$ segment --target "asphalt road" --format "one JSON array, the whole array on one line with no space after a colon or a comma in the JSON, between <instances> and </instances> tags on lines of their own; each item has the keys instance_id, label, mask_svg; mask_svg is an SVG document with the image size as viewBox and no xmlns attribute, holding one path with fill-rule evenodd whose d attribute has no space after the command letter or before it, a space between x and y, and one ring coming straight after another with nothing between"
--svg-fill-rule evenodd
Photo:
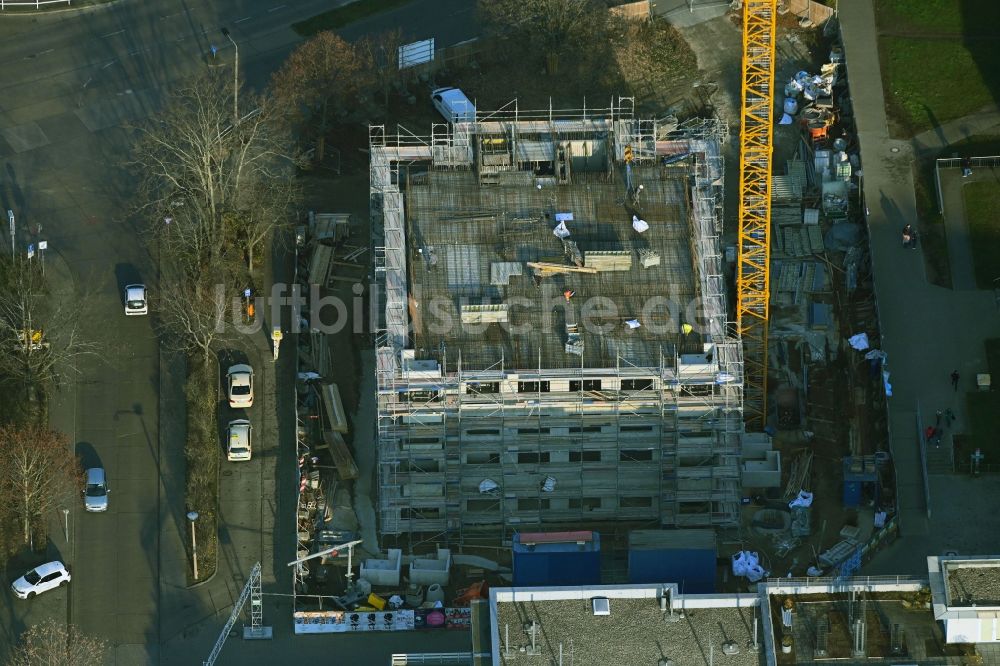
<instances>
[{"instance_id":1,"label":"asphalt road","mask_svg":"<svg viewBox=\"0 0 1000 666\"><path fill-rule=\"evenodd\" d=\"M0 59L7 64L0 79L0 205L16 211L19 246L42 239L65 261L67 277L87 299L86 331L105 344L101 359L89 359L81 366L82 374L61 392L52 408L52 425L66 432L87 464L104 464L112 491L108 514L84 514L81 504L71 507L69 543L58 532L61 516L53 516L53 549L70 563L75 577L70 587L22 604L6 593L0 609L0 653L24 627L68 608L67 618L85 632L106 638L115 648L115 664L159 663L161 643L169 639L176 650L184 636L162 636L163 589L176 598L186 594L176 580L164 581L164 567L176 574L178 563L185 562L182 484L174 450L161 447L180 445L175 403L160 414L161 354L149 317L124 318L119 288L134 278L150 284L156 308L155 263L140 242L128 214L131 180L125 167L130 141L125 126L142 121L158 108L170 86L205 67L211 44L219 47L218 59L229 63L233 48L218 28L226 24L240 48L241 71L251 85L260 86L300 38L287 25L342 3L223 0L209 3L119 0L106 6L35 16L4 16L0 24ZM420 0L392 12L360 22L344 32L349 37L399 26L414 40L434 36L442 46L474 36L473 0ZM229 474L223 486L273 494L274 478L265 480L258 462ZM223 518L234 515L249 524L224 524L226 533L260 530L263 510L223 504ZM258 552L222 553L227 576L262 555ZM170 604L171 612L183 612L183 605ZM272 546L257 538L261 552ZM161 443L161 431L175 441Z\"/></svg>"}]
</instances>

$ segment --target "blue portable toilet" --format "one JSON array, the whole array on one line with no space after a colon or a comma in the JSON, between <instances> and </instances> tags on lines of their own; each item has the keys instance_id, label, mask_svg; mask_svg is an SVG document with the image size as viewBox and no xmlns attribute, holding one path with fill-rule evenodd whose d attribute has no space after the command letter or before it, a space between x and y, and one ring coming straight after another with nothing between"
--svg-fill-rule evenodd
<instances>
[{"instance_id":1,"label":"blue portable toilet","mask_svg":"<svg viewBox=\"0 0 1000 666\"><path fill-rule=\"evenodd\" d=\"M675 583L687 593L714 593L715 587L717 545L715 532L711 529L678 529L674 530L633 530L629 534L628 574L630 583Z\"/></svg>"}]
</instances>

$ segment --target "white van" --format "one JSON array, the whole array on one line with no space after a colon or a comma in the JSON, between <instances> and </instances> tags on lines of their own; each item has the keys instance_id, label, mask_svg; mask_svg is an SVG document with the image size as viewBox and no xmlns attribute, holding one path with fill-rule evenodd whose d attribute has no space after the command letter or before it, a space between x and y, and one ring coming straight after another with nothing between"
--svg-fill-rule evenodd
<instances>
[{"instance_id":1,"label":"white van","mask_svg":"<svg viewBox=\"0 0 1000 666\"><path fill-rule=\"evenodd\" d=\"M432 93L432 102L435 107L449 123L468 122L475 122L476 110L474 105L460 89L451 87L436 88Z\"/></svg>"}]
</instances>

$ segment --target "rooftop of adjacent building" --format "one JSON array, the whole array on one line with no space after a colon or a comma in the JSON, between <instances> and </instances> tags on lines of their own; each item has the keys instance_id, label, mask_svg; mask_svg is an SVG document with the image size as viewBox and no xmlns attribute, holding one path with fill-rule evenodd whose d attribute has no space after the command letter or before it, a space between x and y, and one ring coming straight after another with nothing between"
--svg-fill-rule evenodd
<instances>
[{"instance_id":1,"label":"rooftop of adjacent building","mask_svg":"<svg viewBox=\"0 0 1000 666\"><path fill-rule=\"evenodd\" d=\"M709 663L714 659L736 666L765 664L762 638L757 652L749 649L753 639L754 617L753 597L745 597L741 606L675 609L672 613L661 610L657 586L632 587L646 596L632 596L627 587L595 587L582 589L578 598L548 599L543 590L556 588L499 590L496 606L500 664L517 664L525 661L524 653L532 650L532 622L535 627L535 648L542 663L558 663L561 648L563 663L592 664L656 664L665 657L677 665ZM608 615L594 615L593 598L608 598ZM506 657L508 648L514 657ZM508 592L513 593L513 600L509 600ZM509 634L509 645L504 644Z\"/></svg>"},{"instance_id":2,"label":"rooftop of adjacent building","mask_svg":"<svg viewBox=\"0 0 1000 666\"><path fill-rule=\"evenodd\" d=\"M947 587L947 606L952 608L959 607L1000 607L1000 559L992 558L966 559L962 558L942 559L940 563Z\"/></svg>"},{"instance_id":3,"label":"rooftop of adjacent building","mask_svg":"<svg viewBox=\"0 0 1000 666\"><path fill-rule=\"evenodd\" d=\"M613 367L620 361L646 367L661 365L661 353L701 353L703 343L697 332L681 335L685 314L677 309L691 307L697 294L687 196L687 166L633 166L632 186L644 186L635 205L627 194L624 173L574 172L571 184L536 187L533 178L517 185L481 186L473 170L430 171L409 179L406 196L407 236L410 292L409 309L418 359L446 355L452 367L460 351L463 369L487 369L502 361L507 369ZM618 271L552 273L537 284L526 262L545 262L573 266L562 240L553 233L556 213L571 213L574 218L565 224L587 267L594 263L587 254L600 251L626 252L630 268ZM461 324L461 305L508 305L508 324ZM583 357L566 352L567 321L580 323ZM645 268L639 263L642 250L659 254L659 263ZM641 235L632 227L634 213L650 225ZM582 320L587 315L594 326L587 329ZM639 328L629 328L627 320L638 320ZM652 296L664 297L660 303L650 301Z\"/></svg>"}]
</instances>

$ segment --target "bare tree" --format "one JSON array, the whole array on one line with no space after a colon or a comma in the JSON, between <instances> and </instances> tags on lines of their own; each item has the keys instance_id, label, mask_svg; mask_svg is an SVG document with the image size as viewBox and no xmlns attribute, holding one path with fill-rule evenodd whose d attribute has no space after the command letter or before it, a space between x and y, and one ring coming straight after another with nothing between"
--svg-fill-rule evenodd
<instances>
[{"instance_id":1,"label":"bare tree","mask_svg":"<svg viewBox=\"0 0 1000 666\"><path fill-rule=\"evenodd\" d=\"M534 0L527 2L520 0L480 0L478 6L483 22L492 32L506 36L526 38L530 46L543 52L547 57L549 75L557 73L560 54L584 54L598 43L604 41L608 17L607 4L596 0Z\"/></svg>"},{"instance_id":2,"label":"bare tree","mask_svg":"<svg viewBox=\"0 0 1000 666\"><path fill-rule=\"evenodd\" d=\"M289 132L279 120L281 111L267 99L244 92L239 98L245 107L239 122L234 124L231 103L231 83L217 72L209 72L176 91L164 111L153 123L139 128L132 164L142 179L136 211L150 219L149 228L160 247L170 253L187 278L198 280L204 268L218 266L226 253L238 250L241 230L245 242L263 240L263 233L245 233L244 222L251 219L250 227L258 231L262 218L274 225L287 221L289 199L295 198L294 169L301 161L292 149ZM244 256L252 258L253 246L242 248ZM275 196L284 187L290 191Z\"/></svg>"},{"instance_id":3,"label":"bare tree","mask_svg":"<svg viewBox=\"0 0 1000 666\"><path fill-rule=\"evenodd\" d=\"M361 52L333 32L326 31L319 33L296 49L273 76L271 82L272 95L301 129L315 123L318 127L316 159L322 161L324 154L324 145L330 115L347 111L369 86L368 75L370 70Z\"/></svg>"},{"instance_id":4,"label":"bare tree","mask_svg":"<svg viewBox=\"0 0 1000 666\"><path fill-rule=\"evenodd\" d=\"M38 425L0 427L0 500L10 511L20 525L24 543L30 542L33 525L40 523L44 517L54 512L59 505L64 504L82 487L82 470L77 458L69 454L68 443L64 435Z\"/></svg>"},{"instance_id":5,"label":"bare tree","mask_svg":"<svg viewBox=\"0 0 1000 666\"><path fill-rule=\"evenodd\" d=\"M178 350L189 354L198 353L203 362L210 358L215 344L229 338L232 331L227 327L226 310L231 301L230 296L234 289L224 270L217 270L202 273L201 280L195 281L178 274L166 275L161 281L161 294L158 309L159 322L168 342ZM214 281L208 278L215 275Z\"/></svg>"},{"instance_id":6,"label":"bare tree","mask_svg":"<svg viewBox=\"0 0 1000 666\"><path fill-rule=\"evenodd\" d=\"M10 662L10 666L101 666L105 663L108 651L108 644L101 639L81 634L77 627L47 619L39 623L34 624L21 636L21 642L15 651Z\"/></svg>"},{"instance_id":7,"label":"bare tree","mask_svg":"<svg viewBox=\"0 0 1000 666\"><path fill-rule=\"evenodd\" d=\"M88 298L70 291L51 288L37 263L22 259L5 264L0 269L0 371L7 382L24 390L30 404L63 376L75 373L80 357L96 354L101 347L82 333L81 324Z\"/></svg>"},{"instance_id":8,"label":"bare tree","mask_svg":"<svg viewBox=\"0 0 1000 666\"><path fill-rule=\"evenodd\" d=\"M372 36L366 36L357 42L355 48L364 66L368 71L366 78L371 84L373 89L381 90L383 95L382 105L387 108L391 86L401 80L401 71L399 67L399 49L404 43L403 33L399 28Z\"/></svg>"}]
</instances>

